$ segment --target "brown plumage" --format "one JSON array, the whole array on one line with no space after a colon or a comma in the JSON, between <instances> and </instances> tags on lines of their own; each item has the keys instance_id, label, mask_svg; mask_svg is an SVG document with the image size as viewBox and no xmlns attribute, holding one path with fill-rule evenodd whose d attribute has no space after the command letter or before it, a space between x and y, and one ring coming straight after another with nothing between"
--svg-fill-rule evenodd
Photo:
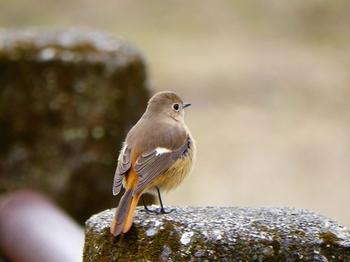
<instances>
[{"instance_id":1,"label":"brown plumage","mask_svg":"<svg viewBox=\"0 0 350 262\"><path fill-rule=\"evenodd\" d=\"M115 217L111 225L111 233L117 236L122 232L126 233L132 225L135 208L141 195L146 192L155 192L155 189L166 191L176 188L192 170L195 158L195 144L190 132L184 122L184 109L191 104L183 103L181 98L172 92L165 91L158 93L151 98L144 114L132 129L128 133L118 159L118 163L114 178L113 193L116 196L120 191L122 183L126 190L118 205Z\"/></svg>"}]
</instances>

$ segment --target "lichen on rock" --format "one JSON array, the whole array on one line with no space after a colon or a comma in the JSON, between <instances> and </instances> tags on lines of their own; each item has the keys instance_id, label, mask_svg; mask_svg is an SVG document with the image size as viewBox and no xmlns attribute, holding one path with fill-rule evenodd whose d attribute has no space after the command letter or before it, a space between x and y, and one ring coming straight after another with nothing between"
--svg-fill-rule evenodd
<instances>
[{"instance_id":1,"label":"lichen on rock","mask_svg":"<svg viewBox=\"0 0 350 262\"><path fill-rule=\"evenodd\" d=\"M335 221L310 211L294 208L280 207L176 207L176 212L159 215L145 212L139 207L135 214L134 225L128 233L115 237L109 232L109 226L114 214L114 210L107 210L93 216L86 223L84 257L84 261L104 261L108 258L112 261L249 261L350 261L350 233L347 229Z\"/></svg>"}]
</instances>

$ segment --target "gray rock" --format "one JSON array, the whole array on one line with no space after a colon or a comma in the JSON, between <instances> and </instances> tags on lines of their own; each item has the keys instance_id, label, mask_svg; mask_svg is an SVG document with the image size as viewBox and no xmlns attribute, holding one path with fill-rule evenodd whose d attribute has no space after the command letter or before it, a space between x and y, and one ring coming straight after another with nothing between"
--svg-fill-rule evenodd
<instances>
[{"instance_id":1,"label":"gray rock","mask_svg":"<svg viewBox=\"0 0 350 262\"><path fill-rule=\"evenodd\" d=\"M347 229L335 221L310 211L295 208L259 207L176 207L176 211L166 214L146 213L140 206L135 213L134 225L128 233L115 237L109 233L109 227L114 214L114 210L107 210L93 216L86 222L84 256L84 261L291 261L350 261L350 233ZM166 207L169 210L175 207Z\"/></svg>"},{"instance_id":2,"label":"gray rock","mask_svg":"<svg viewBox=\"0 0 350 262\"><path fill-rule=\"evenodd\" d=\"M76 219L82 223L93 214L117 204L118 200L112 197L111 191L116 163L120 148L126 132L130 129L144 112L149 97L144 60L139 52L122 39L97 31L75 29L61 30L37 30L33 29L13 30L0 29L0 189L0 193L26 188L35 189L48 195Z\"/></svg>"}]
</instances>

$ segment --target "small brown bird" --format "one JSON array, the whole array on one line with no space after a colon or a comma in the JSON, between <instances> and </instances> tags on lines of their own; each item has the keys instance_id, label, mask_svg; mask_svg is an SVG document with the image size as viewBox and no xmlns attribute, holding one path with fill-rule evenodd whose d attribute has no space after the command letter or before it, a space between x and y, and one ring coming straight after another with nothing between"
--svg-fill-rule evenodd
<instances>
[{"instance_id":1,"label":"small brown bird","mask_svg":"<svg viewBox=\"0 0 350 262\"><path fill-rule=\"evenodd\" d=\"M135 209L140 197L146 192L151 193L158 193L161 207L160 212L166 213L163 206L160 195L160 190L168 191L177 187L191 171L193 167L195 158L195 144L190 132L184 122L184 109L190 105L190 103L183 103L182 99L173 92L166 91L155 94L149 101L146 111L140 119L127 135L118 159L118 163L114 177L113 194L117 195L120 191L122 183L126 190L122 197L116 211L115 217L111 225L111 233L116 236L122 232L125 233L131 228Z\"/></svg>"}]
</instances>

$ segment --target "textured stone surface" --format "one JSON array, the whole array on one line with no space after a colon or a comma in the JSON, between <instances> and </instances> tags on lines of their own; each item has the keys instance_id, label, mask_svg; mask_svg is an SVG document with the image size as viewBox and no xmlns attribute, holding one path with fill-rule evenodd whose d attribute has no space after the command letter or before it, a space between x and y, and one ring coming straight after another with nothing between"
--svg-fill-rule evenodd
<instances>
[{"instance_id":1,"label":"textured stone surface","mask_svg":"<svg viewBox=\"0 0 350 262\"><path fill-rule=\"evenodd\" d=\"M176 207L176 211L166 214L159 215L152 213L146 213L140 206L135 213L134 225L128 233L115 237L109 233L109 226L114 214L114 210L107 210L93 216L86 222L84 256L84 261L350 261L350 233L347 229L335 221L310 211L295 208L257 207ZM175 207L167 207L168 210Z\"/></svg>"},{"instance_id":2,"label":"textured stone surface","mask_svg":"<svg viewBox=\"0 0 350 262\"><path fill-rule=\"evenodd\" d=\"M80 222L83 222L94 213L117 205L118 200L112 197L111 191L115 167L121 144L126 133L142 114L149 97L144 61L140 54L123 40L100 32L74 29L66 30L1 30L0 34L0 193L26 188L36 189L48 195Z\"/></svg>"}]
</instances>

